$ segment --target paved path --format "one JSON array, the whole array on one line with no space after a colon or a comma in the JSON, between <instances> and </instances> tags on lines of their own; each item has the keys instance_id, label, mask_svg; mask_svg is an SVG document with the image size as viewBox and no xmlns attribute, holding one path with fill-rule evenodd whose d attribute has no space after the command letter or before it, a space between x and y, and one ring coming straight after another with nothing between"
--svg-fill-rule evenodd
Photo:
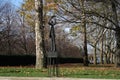
<instances>
[{"instance_id":1,"label":"paved path","mask_svg":"<svg viewBox=\"0 0 120 80\"><path fill-rule=\"evenodd\" d=\"M56 77L52 78L48 78L34 77L0 77L0 80L120 80L120 79L90 79L76 78L54 78Z\"/></svg>"}]
</instances>

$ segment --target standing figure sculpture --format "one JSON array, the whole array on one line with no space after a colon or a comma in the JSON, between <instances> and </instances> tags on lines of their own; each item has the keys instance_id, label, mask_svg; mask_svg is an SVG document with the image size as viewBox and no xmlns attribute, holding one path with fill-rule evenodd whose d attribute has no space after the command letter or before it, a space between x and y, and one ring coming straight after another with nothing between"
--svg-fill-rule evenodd
<instances>
[{"instance_id":1,"label":"standing figure sculpture","mask_svg":"<svg viewBox=\"0 0 120 80\"><path fill-rule=\"evenodd\" d=\"M54 26L56 25L56 21L55 16L52 16L51 19L50 19L48 24L51 26L50 33L49 38L50 36L51 42L51 50L48 54L48 62L47 60L49 67L48 68L48 72L49 76L58 76L58 55L56 51L56 47L55 38L55 33Z\"/></svg>"},{"instance_id":2,"label":"standing figure sculpture","mask_svg":"<svg viewBox=\"0 0 120 80\"><path fill-rule=\"evenodd\" d=\"M51 51L56 51L56 47L55 38L55 32L54 27L56 24L56 20L52 19L56 17L54 16L52 16L51 19L50 19L48 24L51 25L50 33L49 37L51 38Z\"/></svg>"}]
</instances>

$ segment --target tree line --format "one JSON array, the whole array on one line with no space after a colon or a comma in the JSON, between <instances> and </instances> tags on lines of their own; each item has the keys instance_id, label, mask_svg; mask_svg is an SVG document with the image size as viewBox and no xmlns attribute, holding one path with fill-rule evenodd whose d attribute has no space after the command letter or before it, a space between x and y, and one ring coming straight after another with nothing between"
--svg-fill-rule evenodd
<instances>
[{"instance_id":1,"label":"tree line","mask_svg":"<svg viewBox=\"0 0 120 80\"><path fill-rule=\"evenodd\" d=\"M102 65L104 60L104 63L110 63L110 61L112 62L113 57L109 57L114 55L114 64L115 62L116 66L119 66L119 46L119 31L120 27L119 24L119 20L120 4L119 4L120 2L116 0L104 0L106 1L100 0L80 0L70 0L64 1L60 0L63 1L61 2L66 4L60 5L59 4L59 9L57 15L63 18L63 22L67 22L76 25L72 27L76 27L78 32L82 33L83 37L84 46L83 44L84 51L85 57L84 55L85 63L84 63L86 66L88 60L87 45L87 44L91 45L94 49L94 64L98 63L97 62L97 59L100 58L100 62ZM73 33L76 29L73 28ZM105 56L104 58L102 57ZM59 14L60 13L62 14Z\"/></svg>"},{"instance_id":2,"label":"tree line","mask_svg":"<svg viewBox=\"0 0 120 80\"><path fill-rule=\"evenodd\" d=\"M94 60L94 64L97 64L97 61L100 57L100 62L101 64L106 63L115 63L116 67L120 65L120 54L119 50L120 46L120 25L119 27L120 17L119 15L120 11L120 2L116 0L64 0L27 0L22 4L21 8L16 11L9 3L1 3L0 6L0 27L1 25L0 32L0 38L1 36L0 43L1 43L0 50L1 54L7 54L12 55L13 53L16 54L21 54L36 55L36 68L40 68L43 67L44 60L47 49L48 51L50 46L49 37L49 30L50 28L48 24L48 21L51 16L51 13L57 16L57 24L56 31L57 38L56 39L58 46L58 51L60 51L60 53L65 53L67 54L66 50L73 51L77 49L77 50L81 50L81 48L73 45L71 39L67 39L69 36L69 34L74 35L75 33L75 37L77 37L81 38L80 42L83 42L83 45L81 45L83 50L84 55L82 55L84 60L84 65L88 67L88 61L89 57L88 52L88 45L92 46L94 50L93 54L95 55L90 59ZM60 29L61 25L65 27L66 25L67 24L71 25L70 28L70 33L65 35L65 33L58 33L64 30ZM65 43L69 43L69 45L67 44ZM58 36L63 35L60 37ZM71 54L75 54L75 51L74 53ZM61 45L58 44L60 43Z\"/></svg>"},{"instance_id":3,"label":"tree line","mask_svg":"<svg viewBox=\"0 0 120 80\"><path fill-rule=\"evenodd\" d=\"M30 30L30 28L26 25L25 24L23 21L23 17L21 15L20 16L16 10L15 6L9 2L6 2L1 0L2 3L0 5L0 22L1 20L0 29L0 45L1 43L0 48L0 55L26 55L29 53L30 55L34 55L33 54L35 51L34 46L35 48L34 41L34 35Z\"/></svg>"},{"instance_id":4,"label":"tree line","mask_svg":"<svg viewBox=\"0 0 120 80\"><path fill-rule=\"evenodd\" d=\"M34 6L34 8L28 9L30 8L25 7L27 2L20 7L18 7L9 2L6 2L1 0L2 3L0 5L0 45L0 55L4 55L11 56L20 55L24 56L29 55L35 56L36 55L36 51L35 46L36 46L35 41L35 9L35 4L31 4ZM73 57L81 57L79 50L79 48L78 48L69 42L65 37L64 33L60 33L60 31L64 31L56 27L56 45L58 46L57 49L58 53L63 53L59 56L62 57L68 57L66 58ZM45 50L43 51L48 51L50 50L50 46L49 33L49 25L47 25L48 23L46 22L47 28L46 26L44 32L45 36L44 40L45 44ZM76 54L75 56L72 54ZM38 63L40 62L35 62ZM78 52L75 52L76 51ZM77 55L78 54L80 55Z\"/></svg>"},{"instance_id":5,"label":"tree line","mask_svg":"<svg viewBox=\"0 0 120 80\"><path fill-rule=\"evenodd\" d=\"M49 5L51 7L50 12L55 14L58 18L58 23L63 24L68 23L72 25L77 28L74 31L74 28L71 28L71 32L74 32L76 35L75 31L79 31L83 37L83 43L84 55L83 57L85 66L88 66L88 51L87 46L88 44L92 46L94 49L94 64L97 64L97 59L100 58L100 63L103 64L103 62L106 63L110 63L114 62L116 67L117 67L120 65L119 60L120 62L120 51L119 53L120 45L120 38L119 34L120 34L119 18L120 6L120 2L116 0L90 0L69 0L65 1L61 0L50 0ZM43 5L45 4L41 3L39 4ZM102 57L105 56L104 58ZM53 7L54 5L54 9ZM43 7L42 9L44 9ZM113 57L114 55L114 59ZM42 23L42 20L41 21Z\"/></svg>"}]
</instances>

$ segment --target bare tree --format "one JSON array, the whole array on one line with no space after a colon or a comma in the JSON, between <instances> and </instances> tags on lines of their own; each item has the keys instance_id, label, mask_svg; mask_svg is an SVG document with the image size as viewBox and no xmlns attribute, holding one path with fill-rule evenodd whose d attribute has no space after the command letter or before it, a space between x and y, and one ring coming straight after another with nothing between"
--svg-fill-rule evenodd
<instances>
[{"instance_id":1,"label":"bare tree","mask_svg":"<svg viewBox=\"0 0 120 80\"><path fill-rule=\"evenodd\" d=\"M15 37L17 33L14 32L17 31L13 28L15 28L16 19L16 15L15 11L13 7L10 3L5 3L4 8L4 10L2 10L2 15L1 19L3 20L1 27L1 34L2 36L1 40L3 43L2 44L4 45L4 49L7 49L5 50L6 52L4 53L8 53L10 55L14 53L14 50L12 49L16 49L13 47L16 46L12 44L15 43Z\"/></svg>"},{"instance_id":2,"label":"bare tree","mask_svg":"<svg viewBox=\"0 0 120 80\"><path fill-rule=\"evenodd\" d=\"M68 1L63 1L63 4L58 7L60 7L59 12L60 14L59 15L62 19L64 22L64 23L67 22L71 23L78 24L82 23L82 9L83 11L81 4L80 4L82 1L85 2L84 7L85 7L84 10L84 14L85 14L87 18L86 19L86 23L88 27L89 25L89 23L94 24L96 26L103 28L105 31L105 29L112 30L114 33L115 31L117 49L116 52L116 64L118 67L119 63L119 48L120 38L119 34L120 36L119 22L118 15L120 11L119 10L120 6L120 2L116 0L104 0L106 1L102 0L97 1L81 0L66 0ZM106 43L103 43L105 44L101 46L103 46L107 49L111 50L110 48L106 47L106 44L109 45ZM104 55L107 55L105 50L103 50ZM112 27L108 25L108 24L112 24ZM106 42L106 39L104 39L104 42ZM99 6L103 5L102 6L102 7ZM101 9L105 8L104 9L104 10ZM105 23L103 22L104 20L105 22ZM105 35L107 34L106 32ZM114 53L113 51L112 53ZM111 38L112 40L112 37Z\"/></svg>"}]
</instances>

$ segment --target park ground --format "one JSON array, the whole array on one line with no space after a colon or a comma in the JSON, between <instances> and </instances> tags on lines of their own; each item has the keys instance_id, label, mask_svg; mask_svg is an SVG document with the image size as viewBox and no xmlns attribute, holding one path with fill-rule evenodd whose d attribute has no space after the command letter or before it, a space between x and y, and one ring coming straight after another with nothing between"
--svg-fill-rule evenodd
<instances>
[{"instance_id":1,"label":"park ground","mask_svg":"<svg viewBox=\"0 0 120 80\"><path fill-rule=\"evenodd\" d=\"M90 64L89 67L84 67L83 65L79 64L61 64L63 65L59 65L59 77L49 77L48 74L48 70L46 69L35 69L35 67L33 66L11 66L13 67L9 66L1 66L0 69L0 80L120 80L120 68L115 68L113 64L101 65L100 64L96 65Z\"/></svg>"}]
</instances>

